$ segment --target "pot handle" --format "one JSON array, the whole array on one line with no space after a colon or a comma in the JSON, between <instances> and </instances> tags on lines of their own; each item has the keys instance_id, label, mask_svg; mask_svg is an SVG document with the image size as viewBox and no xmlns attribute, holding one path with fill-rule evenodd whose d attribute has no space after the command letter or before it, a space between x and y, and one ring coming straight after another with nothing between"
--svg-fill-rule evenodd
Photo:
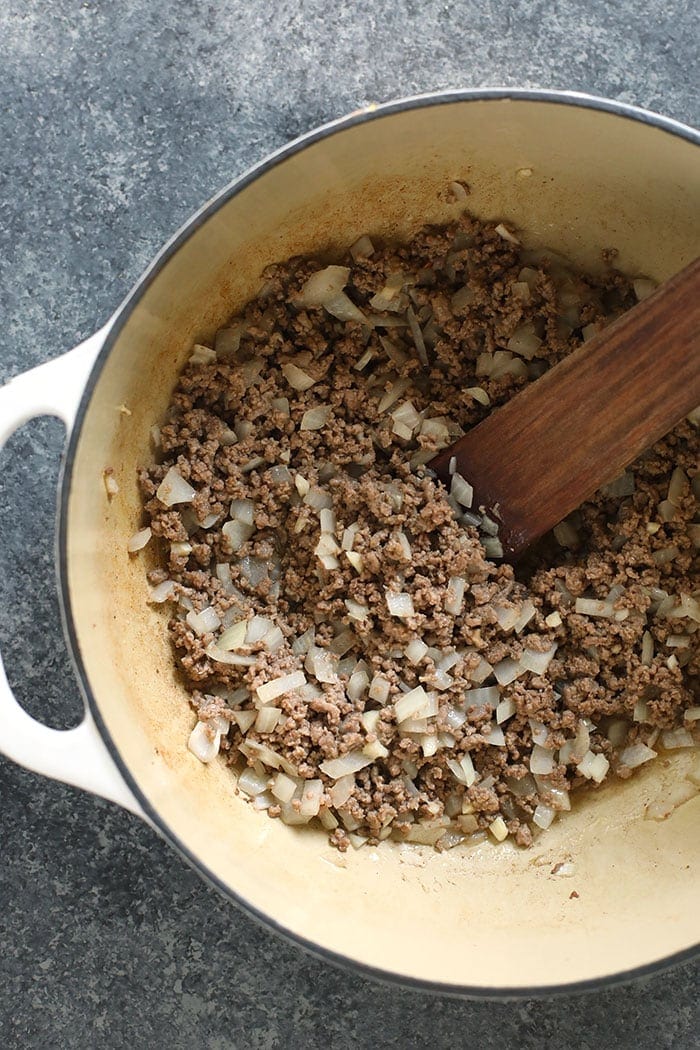
<instances>
[{"instance_id":1,"label":"pot handle","mask_svg":"<svg viewBox=\"0 0 700 1050\"><path fill-rule=\"evenodd\" d=\"M68 730L54 730L33 719L17 702L10 688L0 655L0 752L27 769L81 788L115 802L145 819L145 815L124 780L106 747L89 710L86 705L83 721L76 727ZM17 376L0 388L0 448L4 445L15 430L30 419L42 415L58 416L65 424L69 436L88 377L110 327L109 322L105 327L64 355Z\"/></svg>"}]
</instances>

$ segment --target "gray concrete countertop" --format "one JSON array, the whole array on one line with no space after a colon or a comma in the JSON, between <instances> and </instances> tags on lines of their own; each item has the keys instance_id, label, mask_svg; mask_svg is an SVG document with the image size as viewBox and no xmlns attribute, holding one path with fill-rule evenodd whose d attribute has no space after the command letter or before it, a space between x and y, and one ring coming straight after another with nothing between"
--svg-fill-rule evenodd
<instances>
[{"instance_id":1,"label":"gray concrete countertop","mask_svg":"<svg viewBox=\"0 0 700 1050\"><path fill-rule=\"evenodd\" d=\"M402 1L330 5L319 0L174 0L3 0L0 17L0 382L71 347L103 324L161 244L198 205L248 165L301 132L367 102L436 88L505 85L575 88L646 106L690 123L698 123L695 36L697 28L690 0L587 0ZM585 996L506 1003L464 1002L381 986L323 964L277 938L222 900L140 821L110 805L0 761L0 1045L9 1048L252 1048L460 1047L689 1048L700 1046L699 964L695 962L623 988ZM58 422L29 423L12 438L0 462L0 643L11 683L30 712L59 727L76 723L81 705L60 633L52 567L54 496L63 433Z\"/></svg>"}]
</instances>

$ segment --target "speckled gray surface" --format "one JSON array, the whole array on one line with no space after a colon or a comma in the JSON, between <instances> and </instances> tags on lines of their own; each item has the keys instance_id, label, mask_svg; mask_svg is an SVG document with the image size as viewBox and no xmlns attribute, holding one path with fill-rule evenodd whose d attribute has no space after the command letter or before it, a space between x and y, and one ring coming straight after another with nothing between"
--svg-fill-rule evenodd
<instances>
[{"instance_id":1,"label":"speckled gray surface","mask_svg":"<svg viewBox=\"0 0 700 1050\"><path fill-rule=\"evenodd\" d=\"M0 381L67 349L104 322L159 246L202 200L265 153L311 126L368 102L436 88L496 84L576 88L644 105L693 124L698 121L694 3L629 0L529 0L441 3L431 0L329 5L317 0L277 0L70 2L66 0L5 0L0 7ZM462 1046L509 1048L700 1047L699 963L685 965L651 979L591 996L492 1004L423 996L375 984L322 964L273 936L220 899L138 820L106 803L30 774L0 759L0 1046L41 1048L106 1047L306 1048ZM53 494L62 439L59 423L43 420L23 427L0 458L0 638L11 682L30 711L59 727L77 721L81 706L61 638L52 575Z\"/></svg>"}]
</instances>

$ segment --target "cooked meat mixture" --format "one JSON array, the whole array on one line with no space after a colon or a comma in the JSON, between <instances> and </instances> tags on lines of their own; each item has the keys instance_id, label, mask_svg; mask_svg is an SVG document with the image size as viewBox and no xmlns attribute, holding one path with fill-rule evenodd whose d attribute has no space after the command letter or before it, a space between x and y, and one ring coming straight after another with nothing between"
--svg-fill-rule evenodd
<instances>
[{"instance_id":1,"label":"cooked meat mixture","mask_svg":"<svg viewBox=\"0 0 700 1050\"><path fill-rule=\"evenodd\" d=\"M304 257L268 269L260 295L216 337L213 347L197 346L179 379L166 422L154 431L158 460L139 473L148 525L131 539L133 551L155 538L161 567L149 572L153 601L167 603L173 648L198 718L188 746L204 762L220 753L238 772L237 788L259 809L292 825L319 820L339 849L390 838L447 848L487 834L525 846L570 804L570 791L614 777L624 778L663 749L696 746L700 674L698 414L688 419L542 541L516 569L499 561L498 524L472 505L468 480L455 475L449 493L425 466L433 456L650 291L649 280L630 281L609 264L602 277L575 274L559 256L537 257L504 225L483 224L466 215L452 226L424 230L408 245L379 246L363 236L338 266Z\"/></svg>"}]
</instances>

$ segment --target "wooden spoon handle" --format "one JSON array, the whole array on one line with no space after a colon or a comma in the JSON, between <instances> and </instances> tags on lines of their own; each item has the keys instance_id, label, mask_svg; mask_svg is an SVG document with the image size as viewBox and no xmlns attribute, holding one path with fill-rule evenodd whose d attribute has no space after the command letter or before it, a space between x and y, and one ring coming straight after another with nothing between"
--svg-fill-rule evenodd
<instances>
[{"instance_id":1,"label":"wooden spoon handle","mask_svg":"<svg viewBox=\"0 0 700 1050\"><path fill-rule=\"evenodd\" d=\"M616 478L630 463L700 403L700 257L656 291L513 398L428 464L448 484L450 458L456 457L457 469L474 487L474 506L498 511L502 522L499 533L506 558L512 559L593 494L602 485Z\"/></svg>"}]
</instances>

